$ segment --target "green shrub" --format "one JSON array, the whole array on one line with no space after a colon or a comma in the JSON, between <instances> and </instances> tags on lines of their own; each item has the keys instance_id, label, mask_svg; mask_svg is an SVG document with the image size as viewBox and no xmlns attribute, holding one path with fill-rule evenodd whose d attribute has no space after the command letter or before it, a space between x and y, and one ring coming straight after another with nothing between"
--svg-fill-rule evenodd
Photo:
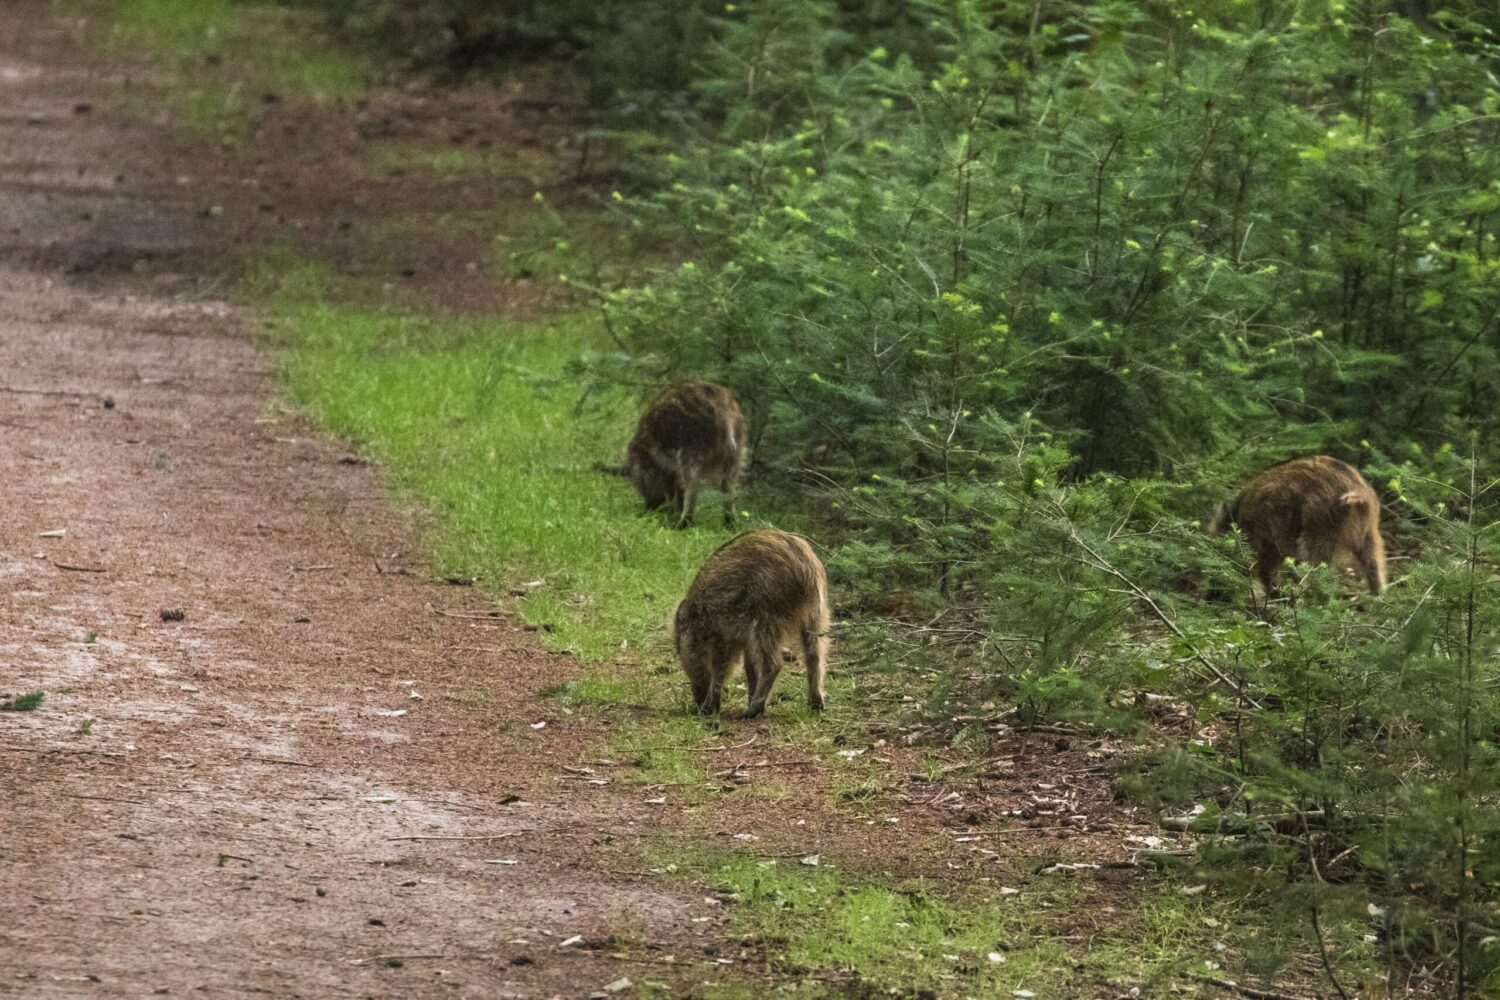
<instances>
[{"instance_id":1,"label":"green shrub","mask_svg":"<svg viewBox=\"0 0 1500 1000\"><path fill-rule=\"evenodd\" d=\"M1426 8L1333 1L1309 5L1071 3L1032 8L974 2L921 4L922 22L895 40L850 39L837 4L760 3L716 16L707 77L694 86L712 136L665 160L661 190L632 204L637 230L687 235L684 259L647 280L603 292L603 306L627 350L596 368L605 381L651 382L705 373L734 387L754 417L761 475L813 492L839 547L829 562L851 604L888 620L897 666L937 672L932 712L998 698L1021 724L1058 717L1129 726L1132 693L1159 694L1191 706L1204 730L1164 755L1148 781L1161 808L1205 807L1197 823L1217 835L1211 857L1291 914L1287 933L1330 954L1368 932L1378 945L1364 957L1388 971L1443 966L1471 993L1491 971L1496 896L1483 879L1492 845L1494 692L1482 500L1459 489L1443 509L1416 476L1460 482L1443 441L1477 432L1472 468L1496 467L1497 212L1500 208L1500 15L1478 4ZM1352 605L1327 567L1303 573L1272 623L1242 614L1244 555L1231 538L1210 545L1196 527L1245 475L1279 458L1327 449L1366 466L1406 518L1390 526L1420 550L1386 599Z\"/></svg>"}]
</instances>

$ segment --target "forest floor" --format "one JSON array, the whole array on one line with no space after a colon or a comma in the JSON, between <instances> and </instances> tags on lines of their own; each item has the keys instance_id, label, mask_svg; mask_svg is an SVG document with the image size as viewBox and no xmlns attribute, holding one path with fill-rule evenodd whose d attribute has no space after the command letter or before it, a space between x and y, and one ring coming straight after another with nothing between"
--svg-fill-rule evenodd
<instances>
[{"instance_id":1,"label":"forest floor","mask_svg":"<svg viewBox=\"0 0 1500 1000\"><path fill-rule=\"evenodd\" d=\"M535 189L568 187L550 177L565 111L520 89L373 84L339 97L254 76L205 90L193 67L107 41L101 16L36 0L12 0L0 13L0 569L0 698L43 691L35 710L0 715L0 995L23 997L206 995L465 997L630 996L1128 996L1132 989L1207 996L1239 950L1224 901L1139 863L1143 852L1189 849L1113 794L1111 775L1132 748L1100 735L994 727L980 752L927 743L874 694L834 724L777 715L709 730L682 710L653 730L655 705L559 699L559 686L640 670L677 689L669 666L618 661L592 667L541 643L544 633L495 601L528 579L448 582L434 567L429 538L440 515L389 484L359 448L326 435L288 398L269 314L244 277L287 247L343 278L375 307L415 314L533 320L559 308L558 290L528 274L489 267L494 226L519 215ZM617 732L691 734L687 744L619 747ZM295 47L300 32L267 20L264 45ZM1310 965L1281 980L1318 996ZM194 114L234 106L233 125ZM901 697L872 677L862 690Z\"/></svg>"}]
</instances>

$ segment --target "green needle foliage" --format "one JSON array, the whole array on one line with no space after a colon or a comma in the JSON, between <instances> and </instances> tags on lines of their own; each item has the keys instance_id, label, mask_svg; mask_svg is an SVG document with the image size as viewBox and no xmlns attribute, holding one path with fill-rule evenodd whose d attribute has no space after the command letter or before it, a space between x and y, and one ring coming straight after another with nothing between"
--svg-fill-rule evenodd
<instances>
[{"instance_id":1,"label":"green needle foliage","mask_svg":"<svg viewBox=\"0 0 1500 1000\"><path fill-rule=\"evenodd\" d=\"M1406 566L1400 583L1381 600L1360 607L1338 591L1336 575L1326 568L1301 571L1271 622L1235 619L1196 609L1183 618L1184 639L1229 677L1196 693L1198 737L1143 763L1141 779L1128 790L1209 837L1205 858L1219 877L1237 884L1249 879L1283 911L1282 929L1334 959L1347 947L1365 952L1366 982L1344 984L1367 994L1421 967L1446 966L1458 995L1491 995L1500 982L1492 928L1499 912L1500 762L1495 746L1500 707L1495 691L1500 602L1495 591L1497 483L1481 477L1475 463L1445 450L1425 460L1443 471L1434 476L1391 468L1389 482L1413 520L1424 522L1423 551ZM1260 958L1274 967L1288 952L1274 948Z\"/></svg>"}]
</instances>

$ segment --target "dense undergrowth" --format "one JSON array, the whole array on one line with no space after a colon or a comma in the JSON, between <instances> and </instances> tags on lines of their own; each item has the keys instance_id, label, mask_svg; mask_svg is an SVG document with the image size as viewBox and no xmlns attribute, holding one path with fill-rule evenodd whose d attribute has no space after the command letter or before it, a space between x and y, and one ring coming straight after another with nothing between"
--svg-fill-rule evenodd
<instances>
[{"instance_id":1,"label":"dense undergrowth","mask_svg":"<svg viewBox=\"0 0 1500 1000\"><path fill-rule=\"evenodd\" d=\"M588 421L620 421L630 388L707 375L734 387L752 414L760 488L801 512L826 546L843 610L881 629L850 631L845 655L937 677L929 706L1001 704L1021 721L1061 720L1138 731L1161 700L1189 706L1196 723L1182 744L1144 759L1121 791L1204 834L1206 871L1271 902L1293 947L1326 955L1336 989L1401 991L1417 969L1459 996L1500 990L1500 852L1497 848L1496 521L1500 323L1500 12L1480 0L1210 0L1200 3L781 0L732 4L317 0L340 20L445 73L562 59L581 83L589 141L629 152L600 201L641 252L628 260L580 261L560 215L552 243L570 256L539 254L603 321L584 368L512 329L443 356L444 371L370 344L417 344L427 333L306 312L293 380L334 429L376 440L395 466L437 483L451 470L528 458L506 408L544 399L550 433L592 456L601 438ZM1235 539L1205 540L1198 526L1245 476L1282 457L1332 452L1362 467L1384 499L1395 585L1382 599L1351 599L1332 570L1299 567L1272 617L1246 614L1245 552ZM716 541L711 532L621 542L579 552L555 526L576 519L607 540L621 501L582 470L562 500L545 484L494 493L456 477L438 505L486 544L586 571L598 600L670 589ZM620 627L648 634L666 618L612 623L606 610L556 607L545 616L579 632L574 648L600 655ZM1328 928L1360 927L1381 980L1343 985ZM396 425L361 407L361 394L413 399ZM452 423L445 393L491 394ZM603 389L577 409L579 374ZM454 567L479 568L475 553L449 552ZM515 498L516 522L496 517Z\"/></svg>"},{"instance_id":2,"label":"dense undergrowth","mask_svg":"<svg viewBox=\"0 0 1500 1000\"><path fill-rule=\"evenodd\" d=\"M1439 964L1460 994L1496 985L1495 757L1493 495L1500 254L1500 18L1487 5L1328 1L1296 3L813 3L541 5L484 11L450 0L403 6L345 0L342 8L404 45L437 18L448 46L407 46L417 57L457 66L550 53L584 67L600 122L659 150L647 181L614 196L614 209L643 242L669 238L680 253L670 268L572 281L602 309L616 347L595 359L594 377L617 386L708 374L734 387L754 415L759 473L817 512L845 607L891 623L886 651L909 623L950 641L901 645L902 660L940 662L950 696L1011 704L1020 716L1138 726L1141 694L1189 701L1199 717L1198 737L1147 762L1127 790L1213 834L1211 856L1226 878L1257 883L1320 950L1328 923L1362 919L1389 974ZM1280 458L1325 450L1362 465L1383 494L1398 557L1395 588L1379 601L1350 602L1328 569L1302 572L1269 622L1244 614L1244 556L1234 542L1209 544L1196 527L1242 477Z\"/></svg>"}]
</instances>

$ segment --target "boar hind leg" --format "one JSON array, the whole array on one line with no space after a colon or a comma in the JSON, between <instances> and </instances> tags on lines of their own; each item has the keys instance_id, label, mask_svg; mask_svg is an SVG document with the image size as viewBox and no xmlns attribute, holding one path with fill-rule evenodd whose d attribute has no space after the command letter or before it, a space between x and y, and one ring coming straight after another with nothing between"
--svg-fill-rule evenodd
<instances>
[{"instance_id":1,"label":"boar hind leg","mask_svg":"<svg viewBox=\"0 0 1500 1000\"><path fill-rule=\"evenodd\" d=\"M693 702L700 713L706 715L718 714L722 684L716 680L714 667L705 655L701 658L684 662L690 685Z\"/></svg>"},{"instance_id":2,"label":"boar hind leg","mask_svg":"<svg viewBox=\"0 0 1500 1000\"><path fill-rule=\"evenodd\" d=\"M1383 543L1373 535L1367 535L1353 552L1354 560L1363 576L1372 595L1380 597L1386 585L1385 566Z\"/></svg>"},{"instance_id":3,"label":"boar hind leg","mask_svg":"<svg viewBox=\"0 0 1500 1000\"><path fill-rule=\"evenodd\" d=\"M738 469L735 468L726 473L722 479L720 487L724 495L724 522L727 527L732 527L735 522L735 504L738 482Z\"/></svg>"},{"instance_id":4,"label":"boar hind leg","mask_svg":"<svg viewBox=\"0 0 1500 1000\"><path fill-rule=\"evenodd\" d=\"M816 623L808 623L801 630L801 638L807 681L809 707L816 711L821 711L825 706L825 687L827 664L827 639L820 632Z\"/></svg>"},{"instance_id":5,"label":"boar hind leg","mask_svg":"<svg viewBox=\"0 0 1500 1000\"><path fill-rule=\"evenodd\" d=\"M702 714L711 714L717 710L716 706L711 709L712 701L710 697L712 687L711 676L706 672L689 674L692 695L694 703Z\"/></svg>"},{"instance_id":6,"label":"boar hind leg","mask_svg":"<svg viewBox=\"0 0 1500 1000\"><path fill-rule=\"evenodd\" d=\"M702 659L693 665L697 668L689 671L695 702L703 715L716 715L720 712L723 683L732 670L738 651L715 646L701 651Z\"/></svg>"},{"instance_id":7,"label":"boar hind leg","mask_svg":"<svg viewBox=\"0 0 1500 1000\"><path fill-rule=\"evenodd\" d=\"M747 681L753 672L755 679L749 695L749 704L746 714L747 719L763 715L766 702L782 667L780 636L773 634L760 633L754 636L745 651Z\"/></svg>"},{"instance_id":8,"label":"boar hind leg","mask_svg":"<svg viewBox=\"0 0 1500 1000\"><path fill-rule=\"evenodd\" d=\"M680 488L681 492L680 513L678 527L686 529L692 522L701 486L702 474L701 467L695 463L684 463L680 469Z\"/></svg>"},{"instance_id":9,"label":"boar hind leg","mask_svg":"<svg viewBox=\"0 0 1500 1000\"><path fill-rule=\"evenodd\" d=\"M1257 546L1253 570L1255 578L1252 587L1257 603L1266 606L1277 596L1277 581L1281 571L1285 556L1278 546Z\"/></svg>"},{"instance_id":10,"label":"boar hind leg","mask_svg":"<svg viewBox=\"0 0 1500 1000\"><path fill-rule=\"evenodd\" d=\"M753 703L758 685L761 671L760 665L756 657L752 655L748 652L743 658L743 667L748 697L750 702Z\"/></svg>"},{"instance_id":11,"label":"boar hind leg","mask_svg":"<svg viewBox=\"0 0 1500 1000\"><path fill-rule=\"evenodd\" d=\"M717 671L706 680L703 694L698 700L698 706L702 715L716 715L720 713L722 690L724 677L722 672Z\"/></svg>"}]
</instances>

